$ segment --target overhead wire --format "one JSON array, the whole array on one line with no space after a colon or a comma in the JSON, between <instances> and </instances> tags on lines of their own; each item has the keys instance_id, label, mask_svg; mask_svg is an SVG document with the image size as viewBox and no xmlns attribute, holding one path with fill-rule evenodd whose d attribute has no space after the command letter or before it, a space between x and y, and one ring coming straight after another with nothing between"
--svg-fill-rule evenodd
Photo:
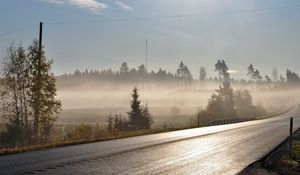
<instances>
[{"instance_id":1,"label":"overhead wire","mask_svg":"<svg viewBox=\"0 0 300 175\"><path fill-rule=\"evenodd\" d=\"M7 32L0 34L0 37L8 36L9 35L20 32L28 30L33 28L37 26L37 24L33 24L35 25L31 25L20 28Z\"/></svg>"},{"instance_id":2,"label":"overhead wire","mask_svg":"<svg viewBox=\"0 0 300 175\"><path fill-rule=\"evenodd\" d=\"M163 19L180 18L191 17L195 17L203 15L209 15L228 14L245 13L262 12L267 11L271 11L285 9L296 8L300 8L300 5L294 5L292 6L270 7L266 8L257 8L240 10L224 11L215 12L211 12L200 14L187 14L179 15L161 16L145 17L127 18L107 19L86 20L63 21L49 22L45 22L45 24L55 25L66 24L88 23L92 23L111 22L124 22L131 21L156 20Z\"/></svg>"},{"instance_id":3,"label":"overhead wire","mask_svg":"<svg viewBox=\"0 0 300 175\"><path fill-rule=\"evenodd\" d=\"M72 24L91 23L95 23L116 22L124 22L137 21L158 20L165 19L180 18L195 17L203 15L217 15L228 14L249 13L262 12L278 10L296 8L300 8L300 5L293 5L289 6L274 7L258 8L240 10L224 11L215 12L211 12L200 14L187 14L179 15L159 16L146 17L126 18L106 19L87 20L83 20L63 21L52 21L54 22L49 21L45 21L44 24L51 25L61 25ZM27 30L37 26L39 24L33 24L35 25L31 25L17 29L4 33L0 34L0 37L8 36L9 35Z\"/></svg>"}]
</instances>

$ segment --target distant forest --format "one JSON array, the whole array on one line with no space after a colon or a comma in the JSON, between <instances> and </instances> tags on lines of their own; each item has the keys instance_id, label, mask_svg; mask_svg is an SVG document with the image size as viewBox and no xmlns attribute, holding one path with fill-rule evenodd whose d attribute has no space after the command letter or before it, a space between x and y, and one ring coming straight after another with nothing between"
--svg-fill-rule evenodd
<instances>
[{"instance_id":1,"label":"distant forest","mask_svg":"<svg viewBox=\"0 0 300 175\"><path fill-rule=\"evenodd\" d=\"M136 68L130 68L126 62L123 62L118 70L109 69L103 70L89 70L87 69L83 71L75 70L74 73L66 74L61 75L56 77L57 81L59 87L69 86L81 84L86 82L90 82L94 83L99 82L107 82L128 84L133 83L141 83L145 82L150 83L156 83L161 85L165 84L176 83L181 85L188 86L192 85L195 81L206 82L220 82L220 77L208 77L207 72L205 67L201 66L197 77L193 77L187 65L186 65L181 61L176 72L174 73L161 68L157 71L152 70L147 72L146 66L142 64ZM298 74L288 69L284 75L279 75L279 74L276 68L274 68L270 75L261 75L259 70L255 69L251 63L247 69L247 75L249 78L248 80L244 79L238 79L230 78L229 82L245 85L249 85L254 83L260 85L266 85L275 84L279 86L286 85L300 85L300 79ZM222 65L222 61L217 63L215 66Z\"/></svg>"}]
</instances>

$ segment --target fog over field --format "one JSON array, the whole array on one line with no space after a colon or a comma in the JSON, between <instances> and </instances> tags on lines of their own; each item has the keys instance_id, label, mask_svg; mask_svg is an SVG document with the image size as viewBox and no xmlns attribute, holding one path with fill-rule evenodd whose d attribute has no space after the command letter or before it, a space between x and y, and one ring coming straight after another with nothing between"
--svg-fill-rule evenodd
<instances>
[{"instance_id":1,"label":"fog over field","mask_svg":"<svg viewBox=\"0 0 300 175\"><path fill-rule=\"evenodd\" d=\"M202 109L206 108L209 99L214 92L219 87L220 83L214 82L204 82L202 83L195 81L192 86L186 87L181 87L177 84L173 84L161 86L153 83L137 84L129 84L125 85L120 83L99 83L92 82L74 86L66 86L58 88L58 97L62 102L63 110L59 118L58 123L64 124L88 123L92 124L98 123L102 125L106 124L106 116L109 114L121 114L125 117L130 107L129 104L131 99L131 95L133 87L138 87L143 106L147 104L154 118L154 126L171 125L182 127L195 122L197 112ZM248 89L252 95L254 104L264 107L268 113L274 113L282 111L295 104L300 103L300 90L295 88L275 88L253 85L252 87L248 85L232 84L234 90Z\"/></svg>"}]
</instances>

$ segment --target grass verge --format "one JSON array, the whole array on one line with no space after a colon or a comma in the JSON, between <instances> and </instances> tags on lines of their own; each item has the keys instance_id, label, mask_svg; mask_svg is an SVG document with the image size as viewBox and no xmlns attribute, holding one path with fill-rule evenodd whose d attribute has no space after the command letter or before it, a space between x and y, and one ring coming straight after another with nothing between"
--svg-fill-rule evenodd
<instances>
[{"instance_id":1,"label":"grass verge","mask_svg":"<svg viewBox=\"0 0 300 175\"><path fill-rule=\"evenodd\" d=\"M270 154L268 156L257 162L256 162L245 169L239 174L242 175L277 175L281 174L286 175L299 175L300 173L300 128L294 133L293 138L293 146L292 157L288 157L288 140L285 141Z\"/></svg>"},{"instance_id":2,"label":"grass verge","mask_svg":"<svg viewBox=\"0 0 300 175\"><path fill-rule=\"evenodd\" d=\"M184 127L182 128L161 129L159 129L134 131L122 132L118 132L115 134L110 134L100 138L82 139L78 140L54 142L53 143L34 145L26 146L11 148L0 148L0 156L25 152L41 150L55 148L66 146L78 145L80 144L93 143L97 142L113 140L117 139L126 138L145 135L161 133L180 130L196 128L194 127Z\"/></svg>"}]
</instances>

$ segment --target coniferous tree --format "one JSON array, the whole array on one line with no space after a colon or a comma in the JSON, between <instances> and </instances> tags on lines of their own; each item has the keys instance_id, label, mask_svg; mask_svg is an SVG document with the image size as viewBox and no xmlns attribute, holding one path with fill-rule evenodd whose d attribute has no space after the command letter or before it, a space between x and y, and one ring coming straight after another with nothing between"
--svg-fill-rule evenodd
<instances>
[{"instance_id":1,"label":"coniferous tree","mask_svg":"<svg viewBox=\"0 0 300 175\"><path fill-rule=\"evenodd\" d=\"M225 117L234 117L236 116L236 112L234 106L234 101L233 90L230 85L230 82L226 81L223 84L223 86L219 86L221 87L217 90L216 91L221 98L222 100L222 110Z\"/></svg>"},{"instance_id":2,"label":"coniferous tree","mask_svg":"<svg viewBox=\"0 0 300 175\"><path fill-rule=\"evenodd\" d=\"M182 84L184 77L184 70L185 64L184 66L183 61L181 61L177 70L177 71L176 75L180 82Z\"/></svg>"},{"instance_id":3,"label":"coniferous tree","mask_svg":"<svg viewBox=\"0 0 300 175\"><path fill-rule=\"evenodd\" d=\"M184 61L181 61L177 70L176 74L176 78L178 78L179 82L181 88L186 85L191 83L193 81L193 77L190 71L187 66L182 62Z\"/></svg>"},{"instance_id":4,"label":"coniferous tree","mask_svg":"<svg viewBox=\"0 0 300 175\"><path fill-rule=\"evenodd\" d=\"M190 71L186 65L184 67L184 80L186 83L187 84L192 82L193 81L193 77Z\"/></svg>"},{"instance_id":5,"label":"coniferous tree","mask_svg":"<svg viewBox=\"0 0 300 175\"><path fill-rule=\"evenodd\" d=\"M266 82L267 84L271 84L272 82L271 78L267 75L265 75Z\"/></svg>"},{"instance_id":6,"label":"coniferous tree","mask_svg":"<svg viewBox=\"0 0 300 175\"><path fill-rule=\"evenodd\" d=\"M223 60L218 60L216 64L215 65L215 71L218 72L219 76L219 79L223 79L223 81L229 81L229 77L228 68L226 62Z\"/></svg>"},{"instance_id":7,"label":"coniferous tree","mask_svg":"<svg viewBox=\"0 0 300 175\"><path fill-rule=\"evenodd\" d=\"M205 67L201 66L200 69L199 74L199 78L201 82L205 81L206 79L207 74L206 71Z\"/></svg>"},{"instance_id":8,"label":"coniferous tree","mask_svg":"<svg viewBox=\"0 0 300 175\"><path fill-rule=\"evenodd\" d=\"M248 70L247 75L250 77L251 81L251 83L254 79L254 74L255 70L252 64L251 63L247 69Z\"/></svg>"},{"instance_id":9,"label":"coniferous tree","mask_svg":"<svg viewBox=\"0 0 300 175\"><path fill-rule=\"evenodd\" d=\"M141 103L139 99L138 89L135 87L133 90L132 96L132 100L130 104L131 108L132 109L128 112L129 118L129 122L132 128L133 129L135 130L142 129L143 118L142 113L142 109L140 103Z\"/></svg>"},{"instance_id":10,"label":"coniferous tree","mask_svg":"<svg viewBox=\"0 0 300 175\"><path fill-rule=\"evenodd\" d=\"M230 76L228 72L228 68L224 60L218 60L217 64L215 66L215 71L217 71L218 72L220 77L223 78L224 82L222 84L211 97L208 104L207 109L207 114L214 118L233 117L237 116L236 115L236 111L234 105L234 98L233 89L231 88L230 81Z\"/></svg>"},{"instance_id":11,"label":"coniferous tree","mask_svg":"<svg viewBox=\"0 0 300 175\"><path fill-rule=\"evenodd\" d=\"M147 72L146 68L144 64L141 64L138 68L138 73L142 76L146 76Z\"/></svg>"},{"instance_id":12,"label":"coniferous tree","mask_svg":"<svg viewBox=\"0 0 300 175\"><path fill-rule=\"evenodd\" d=\"M254 80L257 80L255 81L259 83L262 79L262 78L259 71L256 69L254 72L254 76L253 74Z\"/></svg>"},{"instance_id":13,"label":"coniferous tree","mask_svg":"<svg viewBox=\"0 0 300 175\"><path fill-rule=\"evenodd\" d=\"M213 94L210 99L206 110L208 115L213 118L231 118L236 116L236 112L234 104L234 97L233 90L230 86L230 82L226 81L222 83L222 87L221 85L217 91L216 89L216 93Z\"/></svg>"},{"instance_id":14,"label":"coniferous tree","mask_svg":"<svg viewBox=\"0 0 300 175\"><path fill-rule=\"evenodd\" d=\"M107 128L108 132L112 133L113 131L113 125L114 117L113 119L112 115L108 115L107 117L107 121L108 125Z\"/></svg>"},{"instance_id":15,"label":"coniferous tree","mask_svg":"<svg viewBox=\"0 0 300 175\"><path fill-rule=\"evenodd\" d=\"M248 117L252 115L253 115L254 111L254 107L252 97L248 90L238 90L234 92L234 101L235 105L236 113L238 117Z\"/></svg>"},{"instance_id":16,"label":"coniferous tree","mask_svg":"<svg viewBox=\"0 0 300 175\"><path fill-rule=\"evenodd\" d=\"M127 62L123 62L121 65L120 69L120 73L123 74L125 74L129 72L129 68Z\"/></svg>"},{"instance_id":17,"label":"coniferous tree","mask_svg":"<svg viewBox=\"0 0 300 175\"><path fill-rule=\"evenodd\" d=\"M279 80L280 78L280 83L283 84L286 80L281 74L280 76Z\"/></svg>"},{"instance_id":18,"label":"coniferous tree","mask_svg":"<svg viewBox=\"0 0 300 175\"><path fill-rule=\"evenodd\" d=\"M153 122L152 116L149 111L149 109L147 105L144 107L141 106L138 93L138 89L135 87L133 90L132 96L132 100L130 104L131 108L132 109L128 112L129 124L131 129L135 130L150 129L151 126Z\"/></svg>"},{"instance_id":19,"label":"coniferous tree","mask_svg":"<svg viewBox=\"0 0 300 175\"><path fill-rule=\"evenodd\" d=\"M147 105L146 106L142 108L143 124L143 129L150 129L152 124L153 124L153 119L151 114Z\"/></svg>"},{"instance_id":20,"label":"coniferous tree","mask_svg":"<svg viewBox=\"0 0 300 175\"><path fill-rule=\"evenodd\" d=\"M290 71L292 70L287 69L286 75L286 79L288 84L295 84L300 83L300 79L298 74L294 72Z\"/></svg>"},{"instance_id":21,"label":"coniferous tree","mask_svg":"<svg viewBox=\"0 0 300 175\"><path fill-rule=\"evenodd\" d=\"M112 130L114 131L114 129L117 129L119 131L128 131L129 129L129 124L128 120L124 119L121 115L116 114L114 117L110 118L111 120L112 121L108 120L108 124L108 125L112 124L110 123L109 122L112 122L113 124Z\"/></svg>"}]
</instances>

